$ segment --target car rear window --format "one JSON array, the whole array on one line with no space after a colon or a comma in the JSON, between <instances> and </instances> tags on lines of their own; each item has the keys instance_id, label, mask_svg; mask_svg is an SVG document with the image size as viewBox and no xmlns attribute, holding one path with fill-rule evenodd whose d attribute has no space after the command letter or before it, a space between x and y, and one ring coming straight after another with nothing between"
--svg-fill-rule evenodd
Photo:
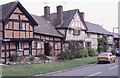
<instances>
[{"instance_id":1,"label":"car rear window","mask_svg":"<svg viewBox=\"0 0 120 78\"><path fill-rule=\"evenodd\" d=\"M107 53L103 53L98 56L108 56L108 54Z\"/></svg>"}]
</instances>

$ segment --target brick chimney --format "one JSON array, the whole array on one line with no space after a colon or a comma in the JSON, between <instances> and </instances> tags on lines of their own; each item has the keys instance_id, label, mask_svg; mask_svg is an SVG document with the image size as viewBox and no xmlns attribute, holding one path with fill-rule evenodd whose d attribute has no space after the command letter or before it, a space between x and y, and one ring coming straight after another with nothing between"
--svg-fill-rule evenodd
<instances>
[{"instance_id":1,"label":"brick chimney","mask_svg":"<svg viewBox=\"0 0 120 78\"><path fill-rule=\"evenodd\" d=\"M57 6L57 20L59 25L61 25L63 22L63 7L64 6L61 5Z\"/></svg>"},{"instance_id":2,"label":"brick chimney","mask_svg":"<svg viewBox=\"0 0 120 78\"><path fill-rule=\"evenodd\" d=\"M47 21L50 21L50 7L49 6L45 6L44 9L44 16Z\"/></svg>"},{"instance_id":3,"label":"brick chimney","mask_svg":"<svg viewBox=\"0 0 120 78\"><path fill-rule=\"evenodd\" d=\"M80 16L84 19L83 20L85 19L85 15L84 12L80 12Z\"/></svg>"}]
</instances>

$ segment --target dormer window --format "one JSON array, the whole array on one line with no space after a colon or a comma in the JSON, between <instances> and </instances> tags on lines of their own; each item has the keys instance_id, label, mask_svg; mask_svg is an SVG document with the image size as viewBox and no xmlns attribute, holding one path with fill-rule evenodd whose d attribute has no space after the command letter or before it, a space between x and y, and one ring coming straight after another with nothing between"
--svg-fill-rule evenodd
<instances>
[{"instance_id":1,"label":"dormer window","mask_svg":"<svg viewBox=\"0 0 120 78\"><path fill-rule=\"evenodd\" d=\"M23 21L20 25L20 30L25 30L25 27L26 25Z\"/></svg>"},{"instance_id":2,"label":"dormer window","mask_svg":"<svg viewBox=\"0 0 120 78\"><path fill-rule=\"evenodd\" d=\"M75 30L74 28L73 33L73 35L80 35L80 30Z\"/></svg>"}]
</instances>

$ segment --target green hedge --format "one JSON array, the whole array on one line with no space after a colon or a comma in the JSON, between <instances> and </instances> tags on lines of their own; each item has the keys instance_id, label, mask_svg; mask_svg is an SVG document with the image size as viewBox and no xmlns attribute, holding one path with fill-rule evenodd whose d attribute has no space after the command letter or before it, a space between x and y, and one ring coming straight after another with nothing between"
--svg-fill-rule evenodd
<instances>
[{"instance_id":1,"label":"green hedge","mask_svg":"<svg viewBox=\"0 0 120 78\"><path fill-rule=\"evenodd\" d=\"M77 58L81 58L91 56L89 57L95 56L97 52L96 51L95 49L91 48L86 48L88 49L83 49L78 52L72 52L69 50L67 50L58 55L58 60L71 60Z\"/></svg>"},{"instance_id":2,"label":"green hedge","mask_svg":"<svg viewBox=\"0 0 120 78\"><path fill-rule=\"evenodd\" d=\"M88 48L88 55L91 56L95 56L97 52L96 49L92 48Z\"/></svg>"}]
</instances>

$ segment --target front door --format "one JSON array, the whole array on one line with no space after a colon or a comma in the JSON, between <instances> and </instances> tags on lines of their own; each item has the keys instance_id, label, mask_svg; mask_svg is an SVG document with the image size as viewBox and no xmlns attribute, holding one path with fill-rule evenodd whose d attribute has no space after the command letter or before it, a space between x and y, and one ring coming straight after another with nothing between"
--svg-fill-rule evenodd
<instances>
[{"instance_id":1,"label":"front door","mask_svg":"<svg viewBox=\"0 0 120 78\"><path fill-rule=\"evenodd\" d=\"M49 43L44 43L44 50L46 55L49 56L50 52L49 47Z\"/></svg>"}]
</instances>

